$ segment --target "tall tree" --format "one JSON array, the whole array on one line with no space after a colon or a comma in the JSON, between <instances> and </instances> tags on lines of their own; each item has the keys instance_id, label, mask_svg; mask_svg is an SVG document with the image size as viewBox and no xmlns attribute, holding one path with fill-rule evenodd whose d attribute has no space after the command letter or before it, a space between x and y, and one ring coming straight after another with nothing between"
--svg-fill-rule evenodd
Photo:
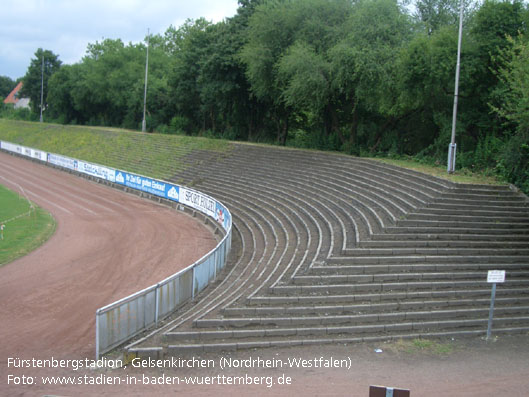
<instances>
[{"instance_id":1,"label":"tall tree","mask_svg":"<svg viewBox=\"0 0 529 397\"><path fill-rule=\"evenodd\" d=\"M520 36L515 39L509 38L510 46L501 51L499 59L502 65L497 73L501 83L494 94L498 97L498 106L491 105L492 110L514 127L513 132L509 134L507 143L502 151L497 168L511 182L522 188L525 192L529 192L529 42L525 36Z\"/></svg>"},{"instance_id":2,"label":"tall tree","mask_svg":"<svg viewBox=\"0 0 529 397\"><path fill-rule=\"evenodd\" d=\"M265 2L258 6L249 21L248 41L241 51L240 58L246 66L246 73L253 94L268 107L276 124L276 137L279 144L285 144L290 124L293 120L295 114L302 106L311 105L321 108L321 104L309 99L310 93L298 82L312 70L315 65L305 65L294 58L298 55L304 55L306 60L316 60L309 53L318 54L324 58L326 52L336 41L340 34L340 26L347 17L350 3L344 0L302 0L285 2L277 1ZM326 96L320 91L326 89L324 84L319 84L317 95ZM320 109L310 109L316 111Z\"/></svg>"},{"instance_id":3,"label":"tall tree","mask_svg":"<svg viewBox=\"0 0 529 397\"><path fill-rule=\"evenodd\" d=\"M11 79L10 77L6 76L0 76L0 99L2 100L9 95L16 85L16 82Z\"/></svg>"},{"instance_id":4,"label":"tall tree","mask_svg":"<svg viewBox=\"0 0 529 397\"><path fill-rule=\"evenodd\" d=\"M396 82L398 78L397 59L400 52L408 43L411 37L412 27L408 15L404 13L397 2L393 0L365 0L354 3L352 12L345 26L346 35L331 51L333 83L336 88L346 99L344 103L349 105L349 110L345 113L349 117L343 121L347 128L342 137L348 139L348 150L359 151L353 147L361 143L369 146L371 150L378 150L383 137L396 121L394 108L397 100L397 87Z\"/></svg>"},{"instance_id":5,"label":"tall tree","mask_svg":"<svg viewBox=\"0 0 529 397\"><path fill-rule=\"evenodd\" d=\"M35 58L31 59L30 65L23 79L24 84L22 90L21 95L30 98L30 107L34 113L40 113L41 97L41 83L43 80L43 110L45 110L47 106L48 82L50 78L55 72L59 70L61 63L59 56L50 51L39 48L35 53Z\"/></svg>"}]
</instances>

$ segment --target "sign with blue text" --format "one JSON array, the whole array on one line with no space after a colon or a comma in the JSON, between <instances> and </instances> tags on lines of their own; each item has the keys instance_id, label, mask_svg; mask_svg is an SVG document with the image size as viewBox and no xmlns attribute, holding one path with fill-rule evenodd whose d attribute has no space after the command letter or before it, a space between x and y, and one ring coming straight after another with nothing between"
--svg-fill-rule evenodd
<instances>
[{"instance_id":1,"label":"sign with blue text","mask_svg":"<svg viewBox=\"0 0 529 397\"><path fill-rule=\"evenodd\" d=\"M179 186L149 178L121 171L115 171L115 182L122 185L165 198L178 202L180 194L179 190Z\"/></svg>"},{"instance_id":2,"label":"sign with blue text","mask_svg":"<svg viewBox=\"0 0 529 397\"><path fill-rule=\"evenodd\" d=\"M48 153L47 160L49 163L65 168L77 171L78 167L78 161L74 159L56 154Z\"/></svg>"},{"instance_id":3,"label":"sign with blue text","mask_svg":"<svg viewBox=\"0 0 529 397\"><path fill-rule=\"evenodd\" d=\"M111 182L115 182L115 170L105 167L93 164L79 160L78 163L78 171L82 173L87 174L99 178L107 180Z\"/></svg>"}]
</instances>

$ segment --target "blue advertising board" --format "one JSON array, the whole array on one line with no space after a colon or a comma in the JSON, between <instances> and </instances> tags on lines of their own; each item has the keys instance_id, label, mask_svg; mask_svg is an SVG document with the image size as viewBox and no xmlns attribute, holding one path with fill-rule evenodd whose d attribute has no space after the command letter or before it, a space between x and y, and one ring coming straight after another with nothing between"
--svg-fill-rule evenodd
<instances>
[{"instance_id":1,"label":"blue advertising board","mask_svg":"<svg viewBox=\"0 0 529 397\"><path fill-rule=\"evenodd\" d=\"M149 178L121 171L116 171L115 180L116 183L132 188L177 202L179 201L179 186Z\"/></svg>"}]
</instances>

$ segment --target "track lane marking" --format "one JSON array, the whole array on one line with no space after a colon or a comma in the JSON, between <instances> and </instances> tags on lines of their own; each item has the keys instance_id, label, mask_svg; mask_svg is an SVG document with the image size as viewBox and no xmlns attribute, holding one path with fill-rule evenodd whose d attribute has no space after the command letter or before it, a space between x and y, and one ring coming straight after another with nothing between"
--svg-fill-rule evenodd
<instances>
[{"instance_id":1,"label":"track lane marking","mask_svg":"<svg viewBox=\"0 0 529 397\"><path fill-rule=\"evenodd\" d=\"M37 198L38 199L43 201L65 212L69 214L73 214L72 212L65 208L59 205L44 198L32 191L26 188L25 191L29 194ZM17 185L17 183L1 175L0 174L0 178L4 179L5 180L9 183L13 185Z\"/></svg>"},{"instance_id":2,"label":"track lane marking","mask_svg":"<svg viewBox=\"0 0 529 397\"><path fill-rule=\"evenodd\" d=\"M47 181L51 181L55 184L62 187L67 187L72 190L92 197L99 200L104 201L111 205L118 207L124 210L128 210L128 208L122 205L117 202L98 195L94 193L86 192L79 188L78 187L66 184L54 179L49 173L45 173L45 175L50 177L50 179L45 178ZM29 172L9 165L2 161L0 157L0 165L11 169L21 173L27 175L34 177L35 175ZM98 188L103 189L105 188L102 185L96 183L92 185ZM113 209L103 206L102 207L110 211L114 211ZM90 180L86 179L87 182L91 182ZM38 163L36 164L45 165Z\"/></svg>"},{"instance_id":3,"label":"track lane marking","mask_svg":"<svg viewBox=\"0 0 529 397\"><path fill-rule=\"evenodd\" d=\"M77 203L76 202L65 198L64 195L69 195L64 192L61 194L45 188L41 186L26 179L24 179L23 182L32 186L35 186L36 188L48 193L49 194L53 196L57 196L68 202L68 203L94 215L97 215L97 213L82 205Z\"/></svg>"}]
</instances>

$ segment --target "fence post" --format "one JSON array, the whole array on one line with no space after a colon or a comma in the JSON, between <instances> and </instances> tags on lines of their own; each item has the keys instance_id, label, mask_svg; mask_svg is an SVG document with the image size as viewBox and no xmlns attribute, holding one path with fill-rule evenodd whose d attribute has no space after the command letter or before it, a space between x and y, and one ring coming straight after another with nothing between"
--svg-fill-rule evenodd
<instances>
[{"instance_id":1,"label":"fence post","mask_svg":"<svg viewBox=\"0 0 529 397\"><path fill-rule=\"evenodd\" d=\"M215 251L213 260L214 272L214 280L216 279L217 275L217 267L218 255L218 251Z\"/></svg>"},{"instance_id":2,"label":"fence post","mask_svg":"<svg viewBox=\"0 0 529 397\"><path fill-rule=\"evenodd\" d=\"M196 264L194 264L192 270L192 299L194 299L195 291L195 272Z\"/></svg>"},{"instance_id":3,"label":"fence post","mask_svg":"<svg viewBox=\"0 0 529 397\"><path fill-rule=\"evenodd\" d=\"M155 293L155 325L159 324L158 323L159 309L159 297L158 293L159 287L159 283L156 284Z\"/></svg>"},{"instance_id":4,"label":"fence post","mask_svg":"<svg viewBox=\"0 0 529 397\"><path fill-rule=\"evenodd\" d=\"M99 360L99 320L99 310L100 309L96 310L96 361Z\"/></svg>"}]
</instances>

